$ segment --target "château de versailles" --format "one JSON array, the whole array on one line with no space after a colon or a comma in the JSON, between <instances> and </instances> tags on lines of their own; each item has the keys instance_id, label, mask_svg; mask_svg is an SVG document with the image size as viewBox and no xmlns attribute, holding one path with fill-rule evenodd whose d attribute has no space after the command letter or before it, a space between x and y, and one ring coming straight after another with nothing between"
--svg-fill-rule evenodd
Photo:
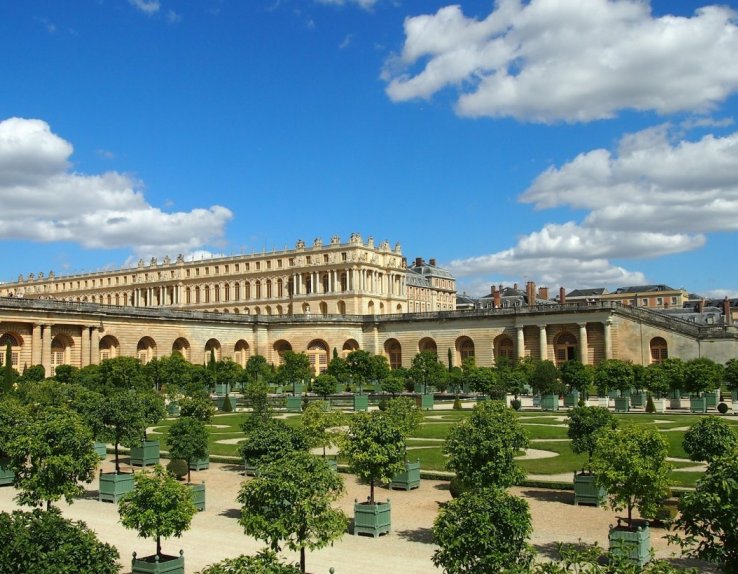
<instances>
[{"instance_id":1,"label":"ch\u00e2teau de versailles","mask_svg":"<svg viewBox=\"0 0 738 574\"><path fill-rule=\"evenodd\" d=\"M613 357L645 365L671 356L684 358L709 357L721 363L738 355L738 333L727 305L720 324L704 325L617 299L567 301L562 287L557 300L548 299L548 290L528 282L519 303L508 306L502 303L501 290L493 287L486 306L458 310L455 278L432 260L415 259L410 267L399 246L352 234L346 243L334 235L327 245L317 238L310 247L299 240L294 249L190 261L183 258L142 261L134 268L63 276L32 274L0 285L0 346L11 343L13 366L18 369L41 363L50 377L61 363L81 367L118 356L134 356L145 362L177 351L194 363L204 363L211 353L244 365L250 355L260 354L276 365L285 351L306 352L316 373L325 369L334 350L342 355L358 348L386 356L392 367L408 366L418 351L432 351L458 365L469 356L480 366L492 366L501 356L513 359L528 356L560 362L576 358L589 365Z\"/></svg>"}]
</instances>

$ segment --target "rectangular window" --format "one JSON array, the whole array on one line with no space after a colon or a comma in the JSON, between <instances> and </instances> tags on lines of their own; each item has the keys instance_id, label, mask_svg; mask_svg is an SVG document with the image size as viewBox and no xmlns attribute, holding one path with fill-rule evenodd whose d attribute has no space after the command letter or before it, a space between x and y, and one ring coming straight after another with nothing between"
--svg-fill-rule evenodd
<instances>
[{"instance_id":1,"label":"rectangular window","mask_svg":"<svg viewBox=\"0 0 738 574\"><path fill-rule=\"evenodd\" d=\"M188 277L189 279L190 275L190 269L187 269L186 272L186 277Z\"/></svg>"},{"instance_id":2,"label":"rectangular window","mask_svg":"<svg viewBox=\"0 0 738 574\"><path fill-rule=\"evenodd\" d=\"M219 266L216 265L214 268L214 272L215 274L219 274Z\"/></svg>"},{"instance_id":3,"label":"rectangular window","mask_svg":"<svg viewBox=\"0 0 738 574\"><path fill-rule=\"evenodd\" d=\"M235 265L235 272L239 272L240 267L238 263L236 264Z\"/></svg>"},{"instance_id":4,"label":"rectangular window","mask_svg":"<svg viewBox=\"0 0 738 574\"><path fill-rule=\"evenodd\" d=\"M209 267L205 267L204 270L205 268L205 275L209 275Z\"/></svg>"},{"instance_id":5,"label":"rectangular window","mask_svg":"<svg viewBox=\"0 0 738 574\"><path fill-rule=\"evenodd\" d=\"M257 261L255 266L256 268L256 270L260 270L260 262Z\"/></svg>"},{"instance_id":6,"label":"rectangular window","mask_svg":"<svg viewBox=\"0 0 738 574\"><path fill-rule=\"evenodd\" d=\"M657 297L656 302L657 306L663 306L663 298L661 297Z\"/></svg>"},{"instance_id":7,"label":"rectangular window","mask_svg":"<svg viewBox=\"0 0 738 574\"><path fill-rule=\"evenodd\" d=\"M295 266L295 260L294 258L290 258L289 261L289 266L291 267Z\"/></svg>"},{"instance_id":8,"label":"rectangular window","mask_svg":"<svg viewBox=\"0 0 738 574\"><path fill-rule=\"evenodd\" d=\"M648 306L648 298L642 298L641 301L641 305L644 306Z\"/></svg>"},{"instance_id":9,"label":"rectangular window","mask_svg":"<svg viewBox=\"0 0 738 574\"><path fill-rule=\"evenodd\" d=\"M306 257L306 262L307 264L311 264L311 256L309 255L307 256Z\"/></svg>"},{"instance_id":10,"label":"rectangular window","mask_svg":"<svg viewBox=\"0 0 738 574\"><path fill-rule=\"evenodd\" d=\"M343 262L347 261L347 254L346 252L342 252L341 255L341 259Z\"/></svg>"},{"instance_id":11,"label":"rectangular window","mask_svg":"<svg viewBox=\"0 0 738 574\"><path fill-rule=\"evenodd\" d=\"M676 296L672 296L671 299L671 303L672 305L676 305L677 303L677 298Z\"/></svg>"},{"instance_id":12,"label":"rectangular window","mask_svg":"<svg viewBox=\"0 0 738 574\"><path fill-rule=\"evenodd\" d=\"M277 267L281 269L283 266L283 262L280 258L280 260L277 260Z\"/></svg>"},{"instance_id":13,"label":"rectangular window","mask_svg":"<svg viewBox=\"0 0 738 574\"><path fill-rule=\"evenodd\" d=\"M267 261L266 263L267 269L271 269L271 261Z\"/></svg>"},{"instance_id":14,"label":"rectangular window","mask_svg":"<svg viewBox=\"0 0 738 574\"><path fill-rule=\"evenodd\" d=\"M227 275L229 272L229 265L225 265L224 267L224 271Z\"/></svg>"}]
</instances>

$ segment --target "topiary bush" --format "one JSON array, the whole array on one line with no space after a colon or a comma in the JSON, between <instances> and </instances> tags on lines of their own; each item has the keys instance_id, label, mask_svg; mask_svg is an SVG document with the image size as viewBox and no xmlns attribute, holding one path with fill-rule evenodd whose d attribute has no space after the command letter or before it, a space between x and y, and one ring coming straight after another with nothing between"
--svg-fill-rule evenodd
<instances>
[{"instance_id":1,"label":"topiary bush","mask_svg":"<svg viewBox=\"0 0 738 574\"><path fill-rule=\"evenodd\" d=\"M724 402L722 402L718 404L717 409L720 414L726 414L729 409L728 405Z\"/></svg>"},{"instance_id":2,"label":"topiary bush","mask_svg":"<svg viewBox=\"0 0 738 574\"><path fill-rule=\"evenodd\" d=\"M188 465L186 461L182 459L173 459L169 461L166 467L168 472L175 476L178 480L182 480L188 473Z\"/></svg>"},{"instance_id":3,"label":"topiary bush","mask_svg":"<svg viewBox=\"0 0 738 574\"><path fill-rule=\"evenodd\" d=\"M455 398L453 405L453 410L462 410L462 405L460 400L457 396L457 398Z\"/></svg>"},{"instance_id":4,"label":"topiary bush","mask_svg":"<svg viewBox=\"0 0 738 574\"><path fill-rule=\"evenodd\" d=\"M232 403L228 394L225 395L224 402L223 401L222 411L228 413L233 412L233 407Z\"/></svg>"},{"instance_id":5,"label":"topiary bush","mask_svg":"<svg viewBox=\"0 0 738 574\"><path fill-rule=\"evenodd\" d=\"M511 401L511 406L514 410L519 411L522 405L522 404L521 400L516 398Z\"/></svg>"},{"instance_id":6,"label":"topiary bush","mask_svg":"<svg viewBox=\"0 0 738 574\"><path fill-rule=\"evenodd\" d=\"M452 497L453 498L457 498L470 488L462 482L459 478L455 476L450 480L449 485L449 491Z\"/></svg>"},{"instance_id":7,"label":"topiary bush","mask_svg":"<svg viewBox=\"0 0 738 574\"><path fill-rule=\"evenodd\" d=\"M378 403L378 407L380 411L386 411L386 410L388 406L388 402L386 398L382 397Z\"/></svg>"},{"instance_id":8,"label":"topiary bush","mask_svg":"<svg viewBox=\"0 0 738 574\"><path fill-rule=\"evenodd\" d=\"M647 399L647 403L645 408L645 412L648 413L655 413L656 410L655 407L652 396L649 394Z\"/></svg>"}]
</instances>

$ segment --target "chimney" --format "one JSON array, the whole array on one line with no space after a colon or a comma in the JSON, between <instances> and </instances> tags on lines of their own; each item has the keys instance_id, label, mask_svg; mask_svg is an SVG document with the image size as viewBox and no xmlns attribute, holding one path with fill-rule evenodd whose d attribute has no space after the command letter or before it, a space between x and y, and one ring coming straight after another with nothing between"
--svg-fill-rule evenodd
<instances>
[{"instance_id":1,"label":"chimney","mask_svg":"<svg viewBox=\"0 0 738 574\"><path fill-rule=\"evenodd\" d=\"M539 298L544 300L548 300L549 299L549 295L548 288L546 287L540 287L539 290Z\"/></svg>"},{"instance_id":2,"label":"chimney","mask_svg":"<svg viewBox=\"0 0 738 574\"><path fill-rule=\"evenodd\" d=\"M431 258L429 261L430 266L436 267L436 260L435 258Z\"/></svg>"},{"instance_id":3,"label":"chimney","mask_svg":"<svg viewBox=\"0 0 738 574\"><path fill-rule=\"evenodd\" d=\"M495 290L494 286L493 285L494 306L494 308L500 308L502 307L501 302L501 291L499 290Z\"/></svg>"},{"instance_id":4,"label":"chimney","mask_svg":"<svg viewBox=\"0 0 738 574\"><path fill-rule=\"evenodd\" d=\"M514 283L513 285L513 289L517 291L518 289L518 283Z\"/></svg>"},{"instance_id":5,"label":"chimney","mask_svg":"<svg viewBox=\"0 0 738 574\"><path fill-rule=\"evenodd\" d=\"M697 307L697 312L701 314L702 312L703 314L704 304L705 303L704 299L700 299L698 302Z\"/></svg>"},{"instance_id":6,"label":"chimney","mask_svg":"<svg viewBox=\"0 0 738 574\"><path fill-rule=\"evenodd\" d=\"M566 303L566 295L565 290L563 286L561 286L559 290L559 303L563 305L564 304Z\"/></svg>"},{"instance_id":7,"label":"chimney","mask_svg":"<svg viewBox=\"0 0 738 574\"><path fill-rule=\"evenodd\" d=\"M416 257L415 262L415 267L420 267L423 265L423 261L422 257Z\"/></svg>"},{"instance_id":8,"label":"chimney","mask_svg":"<svg viewBox=\"0 0 738 574\"><path fill-rule=\"evenodd\" d=\"M534 281L529 281L526 285L526 289L527 293L526 294L527 298L528 306L532 306L536 304L535 298L536 292L536 287Z\"/></svg>"},{"instance_id":9,"label":"chimney","mask_svg":"<svg viewBox=\"0 0 738 574\"><path fill-rule=\"evenodd\" d=\"M732 317L731 312L730 301L726 295L723 302L724 322L726 326L732 325Z\"/></svg>"}]
</instances>

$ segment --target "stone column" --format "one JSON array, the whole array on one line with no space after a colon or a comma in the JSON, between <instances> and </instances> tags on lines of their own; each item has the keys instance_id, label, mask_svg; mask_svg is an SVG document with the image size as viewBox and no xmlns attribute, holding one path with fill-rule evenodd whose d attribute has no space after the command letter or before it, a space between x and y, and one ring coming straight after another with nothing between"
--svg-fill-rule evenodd
<instances>
[{"instance_id":1,"label":"stone column","mask_svg":"<svg viewBox=\"0 0 738 574\"><path fill-rule=\"evenodd\" d=\"M548 360L548 348L547 338L546 325L539 325L540 355L540 360Z\"/></svg>"},{"instance_id":2,"label":"stone column","mask_svg":"<svg viewBox=\"0 0 738 574\"><path fill-rule=\"evenodd\" d=\"M45 367L45 372L47 377L51 376L51 324L45 324L42 326L41 343L41 364Z\"/></svg>"},{"instance_id":3,"label":"stone column","mask_svg":"<svg viewBox=\"0 0 738 574\"><path fill-rule=\"evenodd\" d=\"M612 359L612 332L611 334L612 321L609 319L604 322L604 333L605 355L605 359Z\"/></svg>"},{"instance_id":4,"label":"stone column","mask_svg":"<svg viewBox=\"0 0 738 574\"><path fill-rule=\"evenodd\" d=\"M91 325L90 328L91 339L90 352L90 363L95 365L100 363L100 331L98 326Z\"/></svg>"},{"instance_id":5,"label":"stone column","mask_svg":"<svg viewBox=\"0 0 738 574\"><path fill-rule=\"evenodd\" d=\"M34 323L32 333L31 364L33 365L37 365L41 364L42 350L41 351L42 339L42 327L40 324Z\"/></svg>"},{"instance_id":6,"label":"stone column","mask_svg":"<svg viewBox=\"0 0 738 574\"><path fill-rule=\"evenodd\" d=\"M586 323L579 323L579 346L580 362L585 365L588 364L588 344Z\"/></svg>"},{"instance_id":7,"label":"stone column","mask_svg":"<svg viewBox=\"0 0 738 574\"><path fill-rule=\"evenodd\" d=\"M81 341L80 350L81 354L80 361L80 367L84 367L89 365L90 357L90 332L87 326L83 325L81 328Z\"/></svg>"},{"instance_id":8,"label":"stone column","mask_svg":"<svg viewBox=\"0 0 738 574\"><path fill-rule=\"evenodd\" d=\"M516 353L516 358L520 359L524 357L525 348L524 337L524 329L521 325L516 327L517 335L517 342L515 351Z\"/></svg>"}]
</instances>

